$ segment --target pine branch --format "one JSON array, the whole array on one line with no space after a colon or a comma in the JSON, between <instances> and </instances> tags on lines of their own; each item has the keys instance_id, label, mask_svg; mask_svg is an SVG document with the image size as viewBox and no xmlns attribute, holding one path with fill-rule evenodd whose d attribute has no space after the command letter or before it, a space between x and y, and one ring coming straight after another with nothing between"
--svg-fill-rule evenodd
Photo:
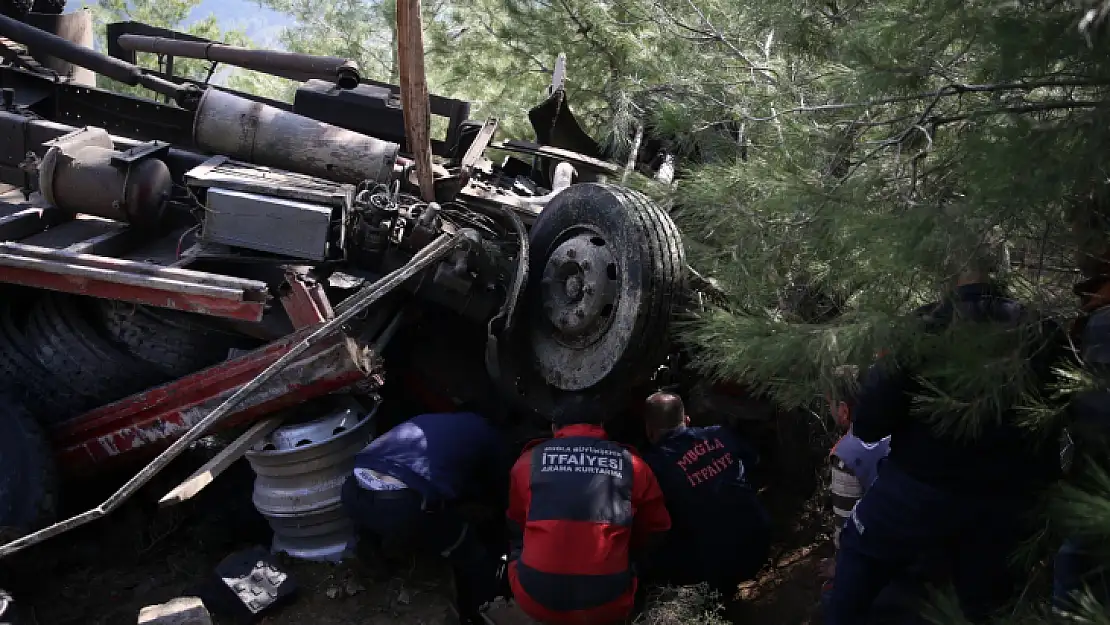
<instances>
[{"instance_id":1,"label":"pine branch","mask_svg":"<svg viewBox=\"0 0 1110 625\"><path fill-rule=\"evenodd\" d=\"M1110 106L1110 100L1101 100L1097 101L1044 102L1018 106L1000 107L972 111L964 114L947 117L936 117L930 118L929 122L937 126L989 116L1002 115L1014 115L1063 110L1101 108Z\"/></svg>"}]
</instances>

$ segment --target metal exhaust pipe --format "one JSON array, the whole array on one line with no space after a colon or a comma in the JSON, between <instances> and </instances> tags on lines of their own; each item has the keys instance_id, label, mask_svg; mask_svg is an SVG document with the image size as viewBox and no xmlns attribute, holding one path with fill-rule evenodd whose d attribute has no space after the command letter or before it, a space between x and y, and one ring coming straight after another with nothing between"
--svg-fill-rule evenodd
<instances>
[{"instance_id":1,"label":"metal exhaust pipe","mask_svg":"<svg viewBox=\"0 0 1110 625\"><path fill-rule=\"evenodd\" d=\"M183 58L204 59L302 81L315 78L332 81L342 89L353 89L361 83L360 67L354 61L339 57L314 55L268 50L257 50L217 43L186 41L169 38L132 34L125 34L118 38L119 45L126 50L160 54Z\"/></svg>"}]
</instances>

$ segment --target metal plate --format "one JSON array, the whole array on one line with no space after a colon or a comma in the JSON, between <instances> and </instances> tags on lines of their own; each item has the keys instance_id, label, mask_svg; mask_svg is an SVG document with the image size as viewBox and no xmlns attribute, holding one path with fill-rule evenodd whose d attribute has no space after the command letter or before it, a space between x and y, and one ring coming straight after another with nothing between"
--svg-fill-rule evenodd
<instances>
[{"instance_id":1,"label":"metal plate","mask_svg":"<svg viewBox=\"0 0 1110 625\"><path fill-rule=\"evenodd\" d=\"M204 241L321 262L327 258L334 208L330 206L212 187L208 192L203 230L200 238Z\"/></svg>"}]
</instances>

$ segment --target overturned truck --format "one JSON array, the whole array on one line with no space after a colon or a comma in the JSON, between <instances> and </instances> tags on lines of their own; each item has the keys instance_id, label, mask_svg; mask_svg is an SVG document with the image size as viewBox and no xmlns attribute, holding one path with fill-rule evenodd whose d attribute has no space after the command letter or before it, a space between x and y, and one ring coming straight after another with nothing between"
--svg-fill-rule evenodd
<instances>
[{"instance_id":1,"label":"overturned truck","mask_svg":"<svg viewBox=\"0 0 1110 625\"><path fill-rule=\"evenodd\" d=\"M213 430L242 426L280 409L347 388L376 393L395 384L436 397L445 409L460 401L493 399L519 418L551 418L565 412L618 413L667 357L669 324L686 288L683 243L668 213L642 195L609 182L619 167L549 144L496 140L497 120L468 121L469 104L431 95L430 112L446 119L447 133L428 142L435 157L430 187L421 187L415 159L421 145L408 139L399 87L364 80L347 60L229 48L137 23L109 24L107 54L95 52L79 12L43 20L54 28L35 28L35 19L0 16L0 258L0 526L0 558L108 512L194 440ZM290 105L173 76L172 56L223 61L304 81ZM122 459L149 461L117 495L96 510L48 527L57 511L56 474L82 477ZM157 93L148 100L95 87L90 72ZM135 51L162 54L167 72L141 69L133 62ZM545 104L562 97L556 84Z\"/></svg>"}]
</instances>

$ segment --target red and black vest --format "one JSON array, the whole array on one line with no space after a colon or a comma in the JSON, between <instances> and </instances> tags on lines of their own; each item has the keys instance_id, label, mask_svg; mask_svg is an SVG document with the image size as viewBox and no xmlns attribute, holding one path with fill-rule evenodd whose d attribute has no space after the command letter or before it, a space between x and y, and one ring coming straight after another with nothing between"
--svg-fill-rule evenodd
<instances>
[{"instance_id":1,"label":"red and black vest","mask_svg":"<svg viewBox=\"0 0 1110 625\"><path fill-rule=\"evenodd\" d=\"M631 567L631 553L649 534L668 530L670 522L659 487L649 467L628 448L604 439L603 429L595 426L575 425L560 429L555 438L530 445L513 468L508 517L515 536L509 578L519 606L533 618L546 622L579 622L589 615L595 620L619 619L631 611L637 581Z\"/></svg>"}]
</instances>

